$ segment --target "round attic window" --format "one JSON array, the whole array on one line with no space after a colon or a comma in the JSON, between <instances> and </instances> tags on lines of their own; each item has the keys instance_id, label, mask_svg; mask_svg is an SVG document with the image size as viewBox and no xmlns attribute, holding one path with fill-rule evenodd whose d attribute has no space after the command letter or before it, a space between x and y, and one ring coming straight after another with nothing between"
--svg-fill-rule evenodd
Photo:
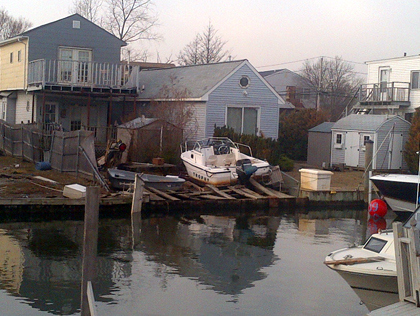
<instances>
[{"instance_id":1,"label":"round attic window","mask_svg":"<svg viewBox=\"0 0 420 316\"><path fill-rule=\"evenodd\" d=\"M246 76L242 76L239 83L242 88L247 88L250 84L250 79Z\"/></svg>"}]
</instances>

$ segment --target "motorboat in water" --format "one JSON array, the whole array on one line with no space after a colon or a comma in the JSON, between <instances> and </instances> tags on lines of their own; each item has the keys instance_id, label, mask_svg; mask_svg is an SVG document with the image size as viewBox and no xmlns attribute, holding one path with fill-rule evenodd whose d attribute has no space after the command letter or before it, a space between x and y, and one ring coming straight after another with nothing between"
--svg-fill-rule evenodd
<instances>
[{"instance_id":1,"label":"motorboat in water","mask_svg":"<svg viewBox=\"0 0 420 316\"><path fill-rule=\"evenodd\" d=\"M419 182L419 175L401 174L381 174L370 177L370 179L379 191L384 199L394 212L414 212L416 208L416 204Z\"/></svg>"},{"instance_id":2,"label":"motorboat in water","mask_svg":"<svg viewBox=\"0 0 420 316\"><path fill-rule=\"evenodd\" d=\"M370 310L397 302L399 301L394 241L393 230L383 230L371 235L365 243L361 246L340 249L332 252L326 256L324 263L330 268L338 273L353 289L359 296ZM417 223L417 227L420 227L420 208L417 208L405 222L404 227L409 228L413 220Z\"/></svg>"},{"instance_id":3,"label":"motorboat in water","mask_svg":"<svg viewBox=\"0 0 420 316\"><path fill-rule=\"evenodd\" d=\"M260 159L252 157L252 152L249 146L232 142L228 137L211 137L202 140L196 141L191 150L185 147L181 154L181 158L186 168L188 175L194 179L207 184L220 185L228 185L236 183L239 180L244 181L252 175L261 176L270 173L271 168L269 163ZM240 147L248 148L249 155L241 152Z\"/></svg>"},{"instance_id":4,"label":"motorboat in water","mask_svg":"<svg viewBox=\"0 0 420 316\"><path fill-rule=\"evenodd\" d=\"M140 176L141 180L144 182L146 187L151 187L163 191L172 190L176 190L180 188L185 181L186 180L177 176L173 176L169 175L165 176L161 176L152 174L147 174L141 173ZM136 173L131 171L123 170L114 168L110 168L107 170L108 174L108 179L110 180L111 186L115 189L122 190L130 185L134 183Z\"/></svg>"},{"instance_id":5,"label":"motorboat in water","mask_svg":"<svg viewBox=\"0 0 420 316\"><path fill-rule=\"evenodd\" d=\"M324 262L328 267L340 274L352 288L359 288L383 292L398 293L397 277L395 255L393 234L392 230L386 230L372 235L363 246L340 249L328 254Z\"/></svg>"}]
</instances>

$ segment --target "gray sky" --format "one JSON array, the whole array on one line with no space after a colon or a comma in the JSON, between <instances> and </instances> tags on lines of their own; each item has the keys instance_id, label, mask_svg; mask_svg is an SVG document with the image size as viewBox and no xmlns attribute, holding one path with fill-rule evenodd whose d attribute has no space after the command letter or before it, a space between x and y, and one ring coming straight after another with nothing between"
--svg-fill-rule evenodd
<instances>
[{"instance_id":1,"label":"gray sky","mask_svg":"<svg viewBox=\"0 0 420 316\"><path fill-rule=\"evenodd\" d=\"M259 70L286 68L297 71L302 65L302 60L323 56L341 56L344 60L353 62L357 71L366 72L366 66L362 65L365 61L403 56L405 51L408 55L420 54L420 37L418 33L420 26L420 1L370 0L295 0L291 1L269 0L240 1L236 0L154 0L155 8L159 18L160 26L155 30L163 36L163 40L157 43L143 44L151 55L148 61L156 61L156 52L164 62L168 58L175 59L181 49L195 38L196 33L202 32L210 21L223 39L227 42L225 48L231 50L234 59L247 59ZM31 21L35 27L68 16L73 0L22 0L18 1L0 0L0 7L4 8L14 17L22 16Z\"/></svg>"}]
</instances>

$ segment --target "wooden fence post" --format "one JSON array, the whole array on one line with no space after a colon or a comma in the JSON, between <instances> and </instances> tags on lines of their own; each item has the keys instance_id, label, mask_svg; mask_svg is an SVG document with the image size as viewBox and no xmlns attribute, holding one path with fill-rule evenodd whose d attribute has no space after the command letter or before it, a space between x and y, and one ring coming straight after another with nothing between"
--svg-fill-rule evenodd
<instances>
[{"instance_id":1,"label":"wooden fence post","mask_svg":"<svg viewBox=\"0 0 420 316\"><path fill-rule=\"evenodd\" d=\"M96 264L98 229L99 207L100 191L100 187L86 187L86 194L85 211L84 228L83 254L82 265L82 274L81 297L81 316L92 316L90 313L88 295L88 281L92 281L95 277L97 265Z\"/></svg>"}]
</instances>

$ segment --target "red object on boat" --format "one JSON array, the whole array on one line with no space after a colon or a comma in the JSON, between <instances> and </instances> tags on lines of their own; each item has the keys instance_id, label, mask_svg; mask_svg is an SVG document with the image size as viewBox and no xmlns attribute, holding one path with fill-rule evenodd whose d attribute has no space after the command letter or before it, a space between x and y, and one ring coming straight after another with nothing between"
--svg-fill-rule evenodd
<instances>
[{"instance_id":1,"label":"red object on boat","mask_svg":"<svg viewBox=\"0 0 420 316\"><path fill-rule=\"evenodd\" d=\"M384 200L379 199L375 199L370 202L368 211L370 216L375 219L376 218L383 218L387 213L387 205Z\"/></svg>"}]
</instances>

